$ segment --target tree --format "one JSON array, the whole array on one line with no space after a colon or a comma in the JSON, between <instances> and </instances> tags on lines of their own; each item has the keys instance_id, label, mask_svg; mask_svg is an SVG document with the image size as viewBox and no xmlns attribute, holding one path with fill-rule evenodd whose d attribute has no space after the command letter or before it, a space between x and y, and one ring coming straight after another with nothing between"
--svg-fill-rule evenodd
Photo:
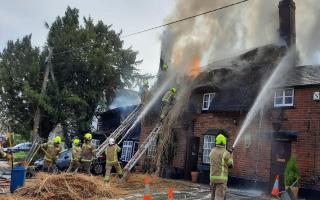
<instances>
[{"instance_id":1,"label":"tree","mask_svg":"<svg viewBox=\"0 0 320 200\"><path fill-rule=\"evenodd\" d=\"M32 67L21 67L26 70L21 72L23 75L15 74L13 78L21 80L14 93L1 93L0 97L9 100L12 96L20 99L19 95L26 98L9 104L15 104L20 108L13 110L3 104L3 108L10 110L6 113L6 117L14 120L18 116L28 124L28 126L21 126L18 124L13 128L19 131L23 129L25 134L30 128L32 119L36 106L40 106L41 110L41 117L40 132L45 138L55 125L61 123L66 130L78 133L82 133L90 130L90 125L99 101L103 100L108 104L112 102L116 90L125 87L130 87L137 78L141 77L135 67L140 61L136 60L137 53L130 48L125 50L123 47L123 42L120 38L121 32L117 33L109 26L100 21L95 24L91 18L84 18L83 25L80 25L79 18L79 10L68 7L63 17L58 16L51 26L47 26L49 30L47 41L47 45L40 54L38 47L33 49L30 44L28 51L34 52L33 59L24 57L19 59L26 59L26 61L32 62ZM44 65L45 58L48 53L48 46L53 47L52 68L55 79L50 79L48 83L47 90L45 95L40 94ZM4 70L0 78L6 75L5 69L9 68L15 71L19 69L13 62L6 64L5 60L10 55L5 48L3 55L5 58L0 61L0 68ZM23 78L24 74L30 74L31 70L34 74L31 81ZM29 106L28 114L24 113L20 106L24 107ZM2 84L9 85L9 81L6 81ZM21 42L18 40L16 46ZM23 100L28 101L26 105ZM27 40L30 42L30 35ZM11 57L17 59L15 55Z\"/></svg>"},{"instance_id":2,"label":"tree","mask_svg":"<svg viewBox=\"0 0 320 200\"><path fill-rule=\"evenodd\" d=\"M31 45L31 35L27 35L21 40L17 40L16 42L8 41L7 46L0 55L0 84L1 88L0 93L1 118L4 123L16 132L22 133L24 135L29 135L32 125L32 119L35 102L30 100L26 94L25 85L35 90L39 88L40 62L40 53L39 48L33 48Z\"/></svg>"}]
</instances>

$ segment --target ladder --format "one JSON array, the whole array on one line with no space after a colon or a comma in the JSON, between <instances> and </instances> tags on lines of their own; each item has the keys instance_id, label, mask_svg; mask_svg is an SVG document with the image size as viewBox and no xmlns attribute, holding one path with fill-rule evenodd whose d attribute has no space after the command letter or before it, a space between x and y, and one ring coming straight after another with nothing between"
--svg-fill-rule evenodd
<instances>
[{"instance_id":1,"label":"ladder","mask_svg":"<svg viewBox=\"0 0 320 200\"><path fill-rule=\"evenodd\" d=\"M108 146L108 142L110 138L114 138L116 140L126 131L128 130L135 121L142 110L143 108L142 104L140 104L140 105L136 107L134 111L129 114L125 119L125 120L121 122L121 123L115 131L111 133L103 143L97 148L96 153L96 157L101 156L105 150Z\"/></svg>"},{"instance_id":2,"label":"ladder","mask_svg":"<svg viewBox=\"0 0 320 200\"><path fill-rule=\"evenodd\" d=\"M33 142L31 147L26 158L25 157L24 163L27 167L28 166L34 157L35 155L38 151L40 147L40 143L41 144L43 143L43 139L41 137L37 136Z\"/></svg>"},{"instance_id":3,"label":"ladder","mask_svg":"<svg viewBox=\"0 0 320 200\"><path fill-rule=\"evenodd\" d=\"M160 123L156 125L156 126L150 133L148 136L140 146L137 151L129 161L123 169L124 173L123 174L123 178L125 179L130 171L132 169L149 147L151 145L152 141L156 139L158 135L162 128L162 123Z\"/></svg>"}]
</instances>

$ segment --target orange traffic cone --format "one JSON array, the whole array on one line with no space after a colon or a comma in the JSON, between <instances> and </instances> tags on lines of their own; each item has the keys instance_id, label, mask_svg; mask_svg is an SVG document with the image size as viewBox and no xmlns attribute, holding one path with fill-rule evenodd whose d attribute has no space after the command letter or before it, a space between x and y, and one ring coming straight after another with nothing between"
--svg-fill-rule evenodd
<instances>
[{"instance_id":1,"label":"orange traffic cone","mask_svg":"<svg viewBox=\"0 0 320 200\"><path fill-rule=\"evenodd\" d=\"M279 194L279 175L277 175L275 181L272 191L272 195L274 196L278 196Z\"/></svg>"},{"instance_id":2,"label":"orange traffic cone","mask_svg":"<svg viewBox=\"0 0 320 200\"><path fill-rule=\"evenodd\" d=\"M152 196L150 190L150 178L148 177L146 177L144 181L145 185L145 189L143 197L143 200L152 200Z\"/></svg>"},{"instance_id":3,"label":"orange traffic cone","mask_svg":"<svg viewBox=\"0 0 320 200\"><path fill-rule=\"evenodd\" d=\"M173 200L173 189L172 188L168 188L168 200Z\"/></svg>"}]
</instances>

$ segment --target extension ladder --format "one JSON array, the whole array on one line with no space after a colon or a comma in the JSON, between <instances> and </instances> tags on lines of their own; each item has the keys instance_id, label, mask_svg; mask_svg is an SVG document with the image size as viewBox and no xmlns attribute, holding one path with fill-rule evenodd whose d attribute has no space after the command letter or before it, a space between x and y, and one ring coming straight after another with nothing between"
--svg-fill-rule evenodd
<instances>
[{"instance_id":1,"label":"extension ladder","mask_svg":"<svg viewBox=\"0 0 320 200\"><path fill-rule=\"evenodd\" d=\"M130 171L132 169L149 147L151 145L152 141L156 139L158 135L162 128L162 124L160 121L160 123L156 125L156 127L152 130L148 136L140 146L137 151L129 161L123 169L124 172L123 175L124 180Z\"/></svg>"},{"instance_id":2,"label":"extension ladder","mask_svg":"<svg viewBox=\"0 0 320 200\"><path fill-rule=\"evenodd\" d=\"M107 138L97 149L96 151L96 155L97 157L102 155L105 150L108 146L108 142L110 138L114 138L116 140L126 131L128 130L137 118L140 113L141 112L143 107L141 103L140 105L136 107L136 109L127 116L124 121L122 121L119 127L113 132Z\"/></svg>"}]
</instances>

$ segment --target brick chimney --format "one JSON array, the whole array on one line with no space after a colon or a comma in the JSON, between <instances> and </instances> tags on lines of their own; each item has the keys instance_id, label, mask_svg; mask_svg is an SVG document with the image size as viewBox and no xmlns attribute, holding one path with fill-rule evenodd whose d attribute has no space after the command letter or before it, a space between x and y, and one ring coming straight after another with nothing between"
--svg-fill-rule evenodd
<instances>
[{"instance_id":1,"label":"brick chimney","mask_svg":"<svg viewBox=\"0 0 320 200\"><path fill-rule=\"evenodd\" d=\"M295 18L295 11L296 7L295 6L295 2L292 0L281 0L278 7L279 9L279 30L280 38L282 38L286 43L288 47L295 46L296 42L296 37Z\"/></svg>"}]
</instances>

